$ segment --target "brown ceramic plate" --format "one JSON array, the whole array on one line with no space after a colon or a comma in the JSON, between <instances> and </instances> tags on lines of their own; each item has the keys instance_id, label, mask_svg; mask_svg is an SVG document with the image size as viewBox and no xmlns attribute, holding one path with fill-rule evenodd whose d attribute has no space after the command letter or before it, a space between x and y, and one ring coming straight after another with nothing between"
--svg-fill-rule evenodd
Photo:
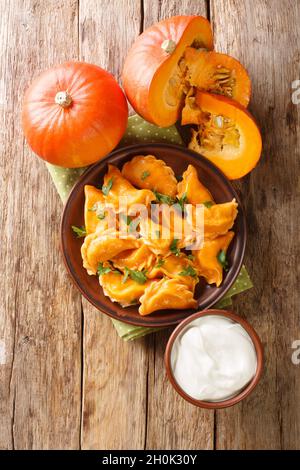
<instances>
[{"instance_id":1,"label":"brown ceramic plate","mask_svg":"<svg viewBox=\"0 0 300 470\"><path fill-rule=\"evenodd\" d=\"M189 164L193 164L199 172L202 182L209 189L217 203L227 202L235 198L239 206L239 211L233 228L235 235L228 252L229 270L225 273L223 283L219 288L207 285L204 281L200 283L195 294L198 301L197 310L207 309L221 299L234 282L241 268L244 255L246 240L246 225L244 213L239 197L224 174L209 161L198 154L183 147L166 144L139 144L117 150L91 167L84 173L71 192L64 209L61 226L61 238L63 255L66 266L76 286L91 303L102 312L116 319L139 326L160 327L175 325L195 312L195 310L162 310L146 316L140 316L138 312L138 306L123 308L117 303L111 302L109 298L104 295L97 276L90 276L83 267L80 249L83 239L76 238L71 228L72 225L79 226L84 225L84 186L88 184L101 187L108 163L113 164L121 168L125 162L140 154L152 154L166 162L174 171L176 175L181 175Z\"/></svg>"}]
</instances>

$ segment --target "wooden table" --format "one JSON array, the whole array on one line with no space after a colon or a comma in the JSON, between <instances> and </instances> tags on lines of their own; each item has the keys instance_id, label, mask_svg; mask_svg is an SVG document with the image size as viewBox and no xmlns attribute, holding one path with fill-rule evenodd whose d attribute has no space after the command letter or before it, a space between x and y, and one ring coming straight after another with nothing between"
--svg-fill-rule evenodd
<instances>
[{"instance_id":1,"label":"wooden table","mask_svg":"<svg viewBox=\"0 0 300 470\"><path fill-rule=\"evenodd\" d=\"M292 103L292 83L300 78L300 0L291 0L0 0L0 56L1 168L0 225L2 233L0 287L0 448L7 449L145 449L294 449L300 447L300 366L292 363L292 342L300 339L299 264L299 199L300 191L299 166L300 106ZM56 63L71 59L92 62L108 69L119 79L125 55L135 37L146 27L161 19L176 14L200 14L210 18L214 29L216 49L231 54L242 61L249 71L253 82L252 111L261 125L264 141L264 152L259 167L235 186L240 190L248 217L249 231L246 264L256 287L234 301L234 310L249 320L260 334L265 347L265 373L260 385L248 400L230 409L216 412L197 409L183 401L173 390L167 380L163 364L163 354L170 330L130 343L123 342L117 335L109 318L100 314L82 298L72 285L64 267L59 247L59 225L62 206L43 162L34 157L25 143L20 124L21 101L25 89L39 72Z\"/></svg>"}]
</instances>

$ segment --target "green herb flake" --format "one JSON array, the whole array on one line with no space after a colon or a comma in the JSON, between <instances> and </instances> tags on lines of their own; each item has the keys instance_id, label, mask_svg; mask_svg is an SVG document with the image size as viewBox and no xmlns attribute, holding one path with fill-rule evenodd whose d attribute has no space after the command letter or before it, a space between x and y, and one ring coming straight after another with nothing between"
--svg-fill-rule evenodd
<instances>
[{"instance_id":1,"label":"green herb flake","mask_svg":"<svg viewBox=\"0 0 300 470\"><path fill-rule=\"evenodd\" d=\"M122 280L122 284L125 284L129 276L129 268L125 267L125 272Z\"/></svg>"},{"instance_id":2,"label":"green herb flake","mask_svg":"<svg viewBox=\"0 0 300 470\"><path fill-rule=\"evenodd\" d=\"M129 231L130 233L134 233L137 229L139 224L140 224L141 220L140 217L136 217L138 218L131 220L130 224L129 225Z\"/></svg>"},{"instance_id":3,"label":"green herb flake","mask_svg":"<svg viewBox=\"0 0 300 470\"><path fill-rule=\"evenodd\" d=\"M105 213L102 209L101 211L98 211L97 213L97 217L100 221L101 220L105 219L106 215L105 217Z\"/></svg>"},{"instance_id":4,"label":"green herb flake","mask_svg":"<svg viewBox=\"0 0 300 470\"><path fill-rule=\"evenodd\" d=\"M106 196L107 196L113 185L113 178L110 178L107 184L108 185L104 185L103 183L102 190L103 194Z\"/></svg>"},{"instance_id":5,"label":"green herb flake","mask_svg":"<svg viewBox=\"0 0 300 470\"><path fill-rule=\"evenodd\" d=\"M73 232L76 234L77 238L81 238L86 236L87 234L85 226L79 227L73 225L72 228Z\"/></svg>"},{"instance_id":6,"label":"green herb flake","mask_svg":"<svg viewBox=\"0 0 300 470\"><path fill-rule=\"evenodd\" d=\"M106 274L112 271L110 267L109 266L105 267L104 268L103 263L99 263L98 266L97 270L97 274L100 276L101 275Z\"/></svg>"},{"instance_id":7,"label":"green herb flake","mask_svg":"<svg viewBox=\"0 0 300 470\"><path fill-rule=\"evenodd\" d=\"M229 270L228 269L228 262L226 258L226 254L225 250L220 250L217 256L217 259L218 261L225 271Z\"/></svg>"},{"instance_id":8,"label":"green herb flake","mask_svg":"<svg viewBox=\"0 0 300 470\"><path fill-rule=\"evenodd\" d=\"M98 205L96 202L92 207L87 210L90 212L96 212L97 211L97 207Z\"/></svg>"},{"instance_id":9,"label":"green herb flake","mask_svg":"<svg viewBox=\"0 0 300 470\"><path fill-rule=\"evenodd\" d=\"M215 204L211 201L206 201L202 203L204 204L203 205L207 208L210 208Z\"/></svg>"},{"instance_id":10,"label":"green herb flake","mask_svg":"<svg viewBox=\"0 0 300 470\"><path fill-rule=\"evenodd\" d=\"M148 171L144 171L141 176L141 180L143 180L143 181L148 177L150 176L150 172Z\"/></svg>"},{"instance_id":11,"label":"green herb flake","mask_svg":"<svg viewBox=\"0 0 300 470\"><path fill-rule=\"evenodd\" d=\"M159 239L160 239L161 233L159 229L155 231L156 238Z\"/></svg>"},{"instance_id":12,"label":"green herb flake","mask_svg":"<svg viewBox=\"0 0 300 470\"><path fill-rule=\"evenodd\" d=\"M144 284L147 281L146 272L145 270L141 271L129 269L128 267L125 267L125 272L124 276L122 280L122 283L125 283L130 275L131 279L140 284Z\"/></svg>"},{"instance_id":13,"label":"green herb flake","mask_svg":"<svg viewBox=\"0 0 300 470\"><path fill-rule=\"evenodd\" d=\"M189 265L190 266L185 267L179 274L179 275L184 276L186 276L197 277L197 273L193 267Z\"/></svg>"},{"instance_id":14,"label":"green herb flake","mask_svg":"<svg viewBox=\"0 0 300 470\"><path fill-rule=\"evenodd\" d=\"M177 201L180 206L182 211L184 211L184 205L188 203L187 196L187 195L185 192L179 199L177 196Z\"/></svg>"},{"instance_id":15,"label":"green herb flake","mask_svg":"<svg viewBox=\"0 0 300 470\"><path fill-rule=\"evenodd\" d=\"M195 260L195 256L191 254L190 253L187 257L189 260L194 261Z\"/></svg>"},{"instance_id":16,"label":"green herb flake","mask_svg":"<svg viewBox=\"0 0 300 470\"><path fill-rule=\"evenodd\" d=\"M180 254L180 250L177 246L178 242L178 239L173 239L170 245L170 248L171 252L177 256L181 255Z\"/></svg>"},{"instance_id":17,"label":"green herb flake","mask_svg":"<svg viewBox=\"0 0 300 470\"><path fill-rule=\"evenodd\" d=\"M175 199L170 196L160 193L155 190L153 190L153 192L156 198L157 202L158 202L170 205L174 204L176 202Z\"/></svg>"},{"instance_id":18,"label":"green herb flake","mask_svg":"<svg viewBox=\"0 0 300 470\"><path fill-rule=\"evenodd\" d=\"M157 268L159 268L163 266L165 262L162 258L160 258L155 266Z\"/></svg>"},{"instance_id":19,"label":"green herb flake","mask_svg":"<svg viewBox=\"0 0 300 470\"><path fill-rule=\"evenodd\" d=\"M125 214L120 214L120 218L125 224L129 226L131 222L131 217Z\"/></svg>"}]
</instances>

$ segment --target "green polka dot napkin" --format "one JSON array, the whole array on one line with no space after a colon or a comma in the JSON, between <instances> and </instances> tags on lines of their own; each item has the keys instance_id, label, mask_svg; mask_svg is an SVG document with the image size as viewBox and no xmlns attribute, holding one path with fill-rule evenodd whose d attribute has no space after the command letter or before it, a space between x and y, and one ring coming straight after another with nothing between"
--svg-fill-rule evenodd
<instances>
[{"instance_id":1,"label":"green polka dot napkin","mask_svg":"<svg viewBox=\"0 0 300 470\"><path fill-rule=\"evenodd\" d=\"M160 128L143 120L140 116L135 115L129 117L127 130L118 147L139 143L144 143L163 142L184 145L175 125L168 128ZM67 200L70 191L81 175L83 174L87 167L76 169L71 169L55 166L47 163L46 165L49 171L56 188L63 202ZM223 308L231 305L232 301L231 297L253 287L252 283L245 267L243 266L235 283L223 298L214 306L218 308ZM126 341L136 339L156 331L160 330L160 328L139 327L127 324L123 322L113 319L112 321L119 336Z\"/></svg>"}]
</instances>

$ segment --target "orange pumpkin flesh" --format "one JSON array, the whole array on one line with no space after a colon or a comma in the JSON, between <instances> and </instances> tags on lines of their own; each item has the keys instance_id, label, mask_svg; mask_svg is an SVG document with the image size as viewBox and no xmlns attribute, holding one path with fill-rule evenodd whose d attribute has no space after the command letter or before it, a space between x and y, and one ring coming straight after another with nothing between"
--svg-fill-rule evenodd
<instances>
[{"instance_id":1,"label":"orange pumpkin flesh","mask_svg":"<svg viewBox=\"0 0 300 470\"><path fill-rule=\"evenodd\" d=\"M46 161L58 165L72 168L86 166L100 159L112 150L118 144L126 129L128 114L128 108L126 99L121 89L111 74L94 65L78 62L67 62L43 73L35 80L26 93L23 105L22 120L23 128L26 139L34 152Z\"/></svg>"},{"instance_id":2,"label":"orange pumpkin flesh","mask_svg":"<svg viewBox=\"0 0 300 470\"><path fill-rule=\"evenodd\" d=\"M161 127L167 127L175 123L179 116L184 95L184 79L181 61L187 46L194 46L198 48L213 49L213 41L211 28L208 20L200 16L175 16L158 23L144 31L137 39L133 45L125 61L122 78L124 89L129 100L134 109L145 119Z\"/></svg>"},{"instance_id":3,"label":"orange pumpkin flesh","mask_svg":"<svg viewBox=\"0 0 300 470\"><path fill-rule=\"evenodd\" d=\"M173 125L181 117L181 124L198 125L198 130L192 129L192 138L189 147L211 160L232 180L242 177L254 168L260 157L262 144L260 133L253 118L245 109L249 102L251 93L251 81L245 68L235 59L227 55L211 51L213 47L212 34L209 23L204 17L179 16L170 18L154 25L140 35L130 50L125 63L122 77L125 91L132 106L143 118L161 127Z\"/></svg>"},{"instance_id":4,"label":"orange pumpkin flesh","mask_svg":"<svg viewBox=\"0 0 300 470\"><path fill-rule=\"evenodd\" d=\"M187 97L186 105L182 113L182 124L197 124L197 130L192 129L192 139L189 145L190 148L198 152L211 161L224 172L229 179L238 179L250 172L256 165L261 155L262 144L260 132L252 116L245 108L234 101L223 96L214 95L206 92L197 91L195 97Z\"/></svg>"},{"instance_id":5,"label":"orange pumpkin flesh","mask_svg":"<svg viewBox=\"0 0 300 470\"><path fill-rule=\"evenodd\" d=\"M223 95L235 100L247 108L249 103L251 92L251 82L248 74L245 68L235 59L225 54L218 53L213 51L208 51L198 50L192 47L189 47L185 49L184 60L187 67L187 71L186 80L194 87L198 89Z\"/></svg>"}]
</instances>

